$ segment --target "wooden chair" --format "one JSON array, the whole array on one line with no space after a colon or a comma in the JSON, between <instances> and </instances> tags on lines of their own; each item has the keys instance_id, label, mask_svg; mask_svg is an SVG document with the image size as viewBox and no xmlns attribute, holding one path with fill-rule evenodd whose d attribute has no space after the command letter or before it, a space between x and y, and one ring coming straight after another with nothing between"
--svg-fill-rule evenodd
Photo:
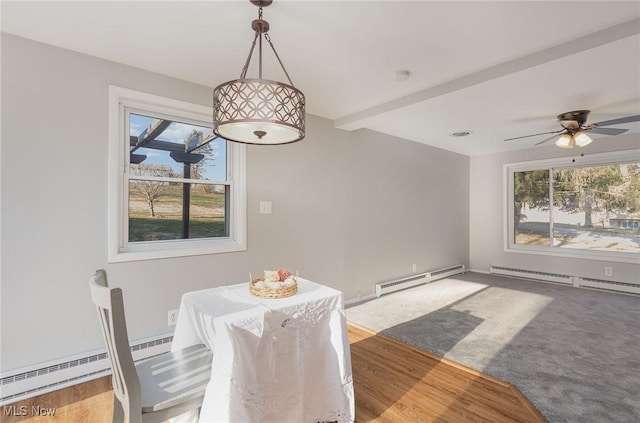
<instances>
[{"instance_id":1,"label":"wooden chair","mask_svg":"<svg viewBox=\"0 0 640 423\"><path fill-rule=\"evenodd\" d=\"M166 353L134 365L127 333L122 292L120 288L108 288L105 270L99 270L91 277L90 284L91 296L97 308L104 338L107 347L113 373L114 405L113 422L122 423L125 416L127 423L160 422L193 410L200 411L205 390L210 378L212 359L212 352L205 345L196 345L174 352Z\"/></svg>"}]
</instances>

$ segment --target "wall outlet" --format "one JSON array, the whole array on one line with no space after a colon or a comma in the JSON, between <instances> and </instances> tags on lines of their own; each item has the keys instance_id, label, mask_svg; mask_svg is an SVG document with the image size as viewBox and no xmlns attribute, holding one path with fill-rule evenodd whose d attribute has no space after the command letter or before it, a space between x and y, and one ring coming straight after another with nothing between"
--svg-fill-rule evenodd
<instances>
[{"instance_id":1,"label":"wall outlet","mask_svg":"<svg viewBox=\"0 0 640 423\"><path fill-rule=\"evenodd\" d=\"M413 264L412 266L412 270L414 274L417 270L417 264Z\"/></svg>"},{"instance_id":2,"label":"wall outlet","mask_svg":"<svg viewBox=\"0 0 640 423\"><path fill-rule=\"evenodd\" d=\"M270 201L260 201L260 206L259 210L260 214L272 214L272 202Z\"/></svg>"},{"instance_id":3,"label":"wall outlet","mask_svg":"<svg viewBox=\"0 0 640 423\"><path fill-rule=\"evenodd\" d=\"M606 276L610 277L613 276L613 268L608 266L604 268L605 277Z\"/></svg>"},{"instance_id":4,"label":"wall outlet","mask_svg":"<svg viewBox=\"0 0 640 423\"><path fill-rule=\"evenodd\" d=\"M178 309L173 309L175 310L169 310L168 313L168 326L172 326L176 325L179 311Z\"/></svg>"}]
</instances>

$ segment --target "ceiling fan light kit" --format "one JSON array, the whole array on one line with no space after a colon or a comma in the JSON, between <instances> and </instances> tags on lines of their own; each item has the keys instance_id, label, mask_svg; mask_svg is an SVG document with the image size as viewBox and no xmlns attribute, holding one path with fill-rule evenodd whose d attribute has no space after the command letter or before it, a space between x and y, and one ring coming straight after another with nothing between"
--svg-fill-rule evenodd
<instances>
[{"instance_id":1,"label":"ceiling fan light kit","mask_svg":"<svg viewBox=\"0 0 640 423\"><path fill-rule=\"evenodd\" d=\"M294 86L269 36L269 23L262 18L263 8L271 4L273 0L250 0L250 2L259 8L258 19L254 20L251 25L255 35L247 58L241 72L240 78L223 83L215 88L213 94L213 131L216 135L231 141L250 144L267 145L285 144L302 140L305 136L305 95ZM263 39L268 43L288 80L288 84L262 78L262 53ZM254 79L246 77L256 44L258 44L258 78Z\"/></svg>"},{"instance_id":2,"label":"ceiling fan light kit","mask_svg":"<svg viewBox=\"0 0 640 423\"><path fill-rule=\"evenodd\" d=\"M629 116L591 124L586 123L589 110L578 110L559 114L557 119L563 129L556 131L547 132L506 139L504 141L509 141L536 136L552 134L552 136L537 143L534 145L541 145L555 140L555 145L562 148L583 147L593 142L593 139L585 133L588 132L612 136L619 135L628 131L628 129L612 128L605 128L605 127L640 121L640 115Z\"/></svg>"},{"instance_id":3,"label":"ceiling fan light kit","mask_svg":"<svg viewBox=\"0 0 640 423\"><path fill-rule=\"evenodd\" d=\"M574 133L566 133L559 136L555 143L557 147L566 148L572 148L576 146L583 147L589 144L594 141L583 131L577 131Z\"/></svg>"},{"instance_id":4,"label":"ceiling fan light kit","mask_svg":"<svg viewBox=\"0 0 640 423\"><path fill-rule=\"evenodd\" d=\"M575 142L578 147L583 147L593 142L593 139L587 135L584 131L578 131L573 134L573 137L575 141Z\"/></svg>"},{"instance_id":5,"label":"ceiling fan light kit","mask_svg":"<svg viewBox=\"0 0 640 423\"><path fill-rule=\"evenodd\" d=\"M575 141L573 137L569 134L562 134L556 141L555 143L557 147L564 148L573 148L575 145Z\"/></svg>"}]
</instances>

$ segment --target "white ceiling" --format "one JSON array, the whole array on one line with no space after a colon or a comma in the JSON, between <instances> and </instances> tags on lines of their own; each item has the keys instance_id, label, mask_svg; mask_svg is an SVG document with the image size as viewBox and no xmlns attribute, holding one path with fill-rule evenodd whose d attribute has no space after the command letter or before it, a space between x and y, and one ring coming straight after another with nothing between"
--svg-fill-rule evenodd
<instances>
[{"instance_id":1,"label":"white ceiling","mask_svg":"<svg viewBox=\"0 0 640 423\"><path fill-rule=\"evenodd\" d=\"M473 1L276 1L264 10L264 18L271 23L270 35L295 85L307 95L307 112L333 120L336 127L349 130L367 128L467 155L529 148L545 136L505 142L505 138L561 129L554 118L559 113L580 109L591 109L590 123L618 117L640 114L640 2L609 1L497 2ZM1 1L1 31L213 87L239 76L252 40L251 21L257 17L257 9L246 0L229 1L47 2ZM265 78L285 80L269 51L265 51ZM396 81L397 70L410 70L411 76L405 81ZM448 134L467 129L472 135L456 139ZM618 126L639 133L640 123ZM615 142L614 136L601 142Z\"/></svg>"}]
</instances>

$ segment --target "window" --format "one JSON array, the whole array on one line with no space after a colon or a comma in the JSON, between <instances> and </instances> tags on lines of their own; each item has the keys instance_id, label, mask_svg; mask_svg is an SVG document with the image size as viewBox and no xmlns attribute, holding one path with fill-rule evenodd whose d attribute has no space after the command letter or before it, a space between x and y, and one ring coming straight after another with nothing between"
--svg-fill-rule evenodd
<instances>
[{"instance_id":1,"label":"window","mask_svg":"<svg viewBox=\"0 0 640 423\"><path fill-rule=\"evenodd\" d=\"M115 262L246 250L245 219L245 146L214 137L211 131L211 109L206 107L111 86L109 111L109 262Z\"/></svg>"},{"instance_id":2,"label":"window","mask_svg":"<svg viewBox=\"0 0 640 423\"><path fill-rule=\"evenodd\" d=\"M506 248L510 251L559 255L616 261L627 261L636 262L640 257L640 149L625 152L598 154L572 159L558 159L504 165L507 179L507 220L508 224Z\"/></svg>"}]
</instances>

